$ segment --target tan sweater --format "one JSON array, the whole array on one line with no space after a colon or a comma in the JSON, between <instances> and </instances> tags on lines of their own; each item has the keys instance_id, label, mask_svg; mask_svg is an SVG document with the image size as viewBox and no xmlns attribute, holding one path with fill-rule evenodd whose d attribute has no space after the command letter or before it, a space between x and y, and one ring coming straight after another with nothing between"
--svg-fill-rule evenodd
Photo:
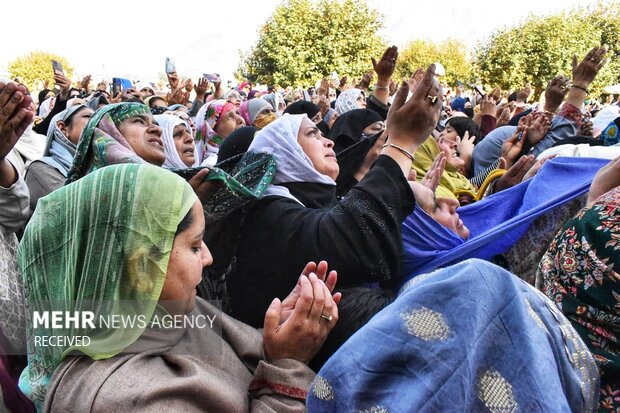
<instances>
[{"instance_id":1,"label":"tan sweater","mask_svg":"<svg viewBox=\"0 0 620 413\"><path fill-rule=\"evenodd\" d=\"M259 412L303 412L308 389L315 375L305 364L288 358L269 363L263 360L262 337L259 331L218 312L222 336L210 329L188 330L178 337L165 336L149 330L123 354L106 360L95 361L85 356L68 356L55 372L47 394L44 412L51 412ZM217 309L198 298L196 311L212 315ZM173 342L172 346L164 344Z\"/></svg>"}]
</instances>

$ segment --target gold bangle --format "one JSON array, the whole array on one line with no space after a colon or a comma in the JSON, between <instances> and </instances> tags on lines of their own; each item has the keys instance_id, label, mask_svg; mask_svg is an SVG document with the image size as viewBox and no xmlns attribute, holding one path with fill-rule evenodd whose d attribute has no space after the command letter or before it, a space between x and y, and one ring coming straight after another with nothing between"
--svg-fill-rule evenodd
<instances>
[{"instance_id":1,"label":"gold bangle","mask_svg":"<svg viewBox=\"0 0 620 413\"><path fill-rule=\"evenodd\" d=\"M414 157L410 152L403 148L397 145L391 143L387 143L383 145L382 148L391 147L392 147L398 150L404 154L412 161L414 161Z\"/></svg>"},{"instance_id":2,"label":"gold bangle","mask_svg":"<svg viewBox=\"0 0 620 413\"><path fill-rule=\"evenodd\" d=\"M389 89L389 85L387 86L380 86L380 85L376 83L375 85L374 83L374 88L378 90L387 90Z\"/></svg>"}]
</instances>

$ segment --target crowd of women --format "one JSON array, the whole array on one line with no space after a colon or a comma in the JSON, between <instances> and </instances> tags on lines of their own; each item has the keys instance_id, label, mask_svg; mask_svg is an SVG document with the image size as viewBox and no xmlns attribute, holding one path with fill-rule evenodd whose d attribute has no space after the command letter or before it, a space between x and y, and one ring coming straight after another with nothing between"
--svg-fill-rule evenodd
<instances>
[{"instance_id":1,"label":"crowd of women","mask_svg":"<svg viewBox=\"0 0 620 413\"><path fill-rule=\"evenodd\" d=\"M493 412L620 411L620 289L616 264L620 250L620 106L611 100L604 105L591 105L587 90L606 60L606 48L596 47L573 65L572 76L551 78L539 101L530 104L531 86L512 92L455 89L455 97L443 81L441 64L433 64L397 85L391 80L398 61L398 48L390 46L379 60L372 60L377 82L366 76L356 84L321 82L319 88L258 91L247 81L228 91L201 78L194 86L171 72L167 93L144 83L112 95L103 84L90 91L88 78L76 89L62 73L55 73L57 90L41 90L36 100L24 85L6 80L0 82L0 371L3 408L9 411L81 412L86 411L315 411L319 412L488 411ZM128 314L152 320L163 314L173 316L215 315L216 328L167 330L148 324L135 329L82 325L69 329L38 328L32 317L49 309L51 302L70 314L96 310L97 315ZM45 346L35 339L44 332L90 338Z\"/></svg>"}]
</instances>

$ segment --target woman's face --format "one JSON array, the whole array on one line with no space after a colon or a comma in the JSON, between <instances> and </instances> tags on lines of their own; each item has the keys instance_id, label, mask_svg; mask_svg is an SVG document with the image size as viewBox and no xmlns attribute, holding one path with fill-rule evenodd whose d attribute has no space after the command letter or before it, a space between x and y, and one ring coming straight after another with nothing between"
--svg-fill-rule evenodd
<instances>
[{"instance_id":1,"label":"woman's face","mask_svg":"<svg viewBox=\"0 0 620 413\"><path fill-rule=\"evenodd\" d=\"M410 182L417 204L437 222L454 232L463 239L468 239L470 235L470 231L463 223L456 210L460 203L455 199L441 197L437 199L431 189L417 182Z\"/></svg>"},{"instance_id":2,"label":"woman's face","mask_svg":"<svg viewBox=\"0 0 620 413\"><path fill-rule=\"evenodd\" d=\"M339 168L333 146L333 141L325 138L313 122L306 117L302 121L297 140L303 151L310 159L316 171L327 176L335 180L339 172Z\"/></svg>"},{"instance_id":3,"label":"woman's face","mask_svg":"<svg viewBox=\"0 0 620 413\"><path fill-rule=\"evenodd\" d=\"M162 130L156 123L152 115L148 114L140 114L142 115L133 116L122 122L117 128L137 155L147 162L161 167L165 160L163 142L161 138Z\"/></svg>"},{"instance_id":4,"label":"woman's face","mask_svg":"<svg viewBox=\"0 0 620 413\"><path fill-rule=\"evenodd\" d=\"M366 109L367 105L366 104L366 99L364 95L360 93L356 99L356 102L358 109Z\"/></svg>"},{"instance_id":5,"label":"woman's face","mask_svg":"<svg viewBox=\"0 0 620 413\"><path fill-rule=\"evenodd\" d=\"M183 163L188 167L192 167L196 159L195 160L194 148L195 150L194 140L191 134L183 124L179 124L174 127L173 134L173 138L175 145L175 147Z\"/></svg>"},{"instance_id":6,"label":"woman's face","mask_svg":"<svg viewBox=\"0 0 620 413\"><path fill-rule=\"evenodd\" d=\"M460 142L460 138L456 131L448 124L445 128L441 133L437 141L440 149L446 156L446 162L454 167L458 171L462 171L465 163L459 156L457 151L458 143Z\"/></svg>"},{"instance_id":7,"label":"woman's face","mask_svg":"<svg viewBox=\"0 0 620 413\"><path fill-rule=\"evenodd\" d=\"M90 108L82 108L72 115L69 121L68 126L64 121L59 121L57 125L59 128L72 143L77 145L80 136L86 125L88 121L92 116L93 112Z\"/></svg>"},{"instance_id":8,"label":"woman's face","mask_svg":"<svg viewBox=\"0 0 620 413\"><path fill-rule=\"evenodd\" d=\"M167 302L164 306L175 314L187 314L195 308L196 286L201 282L203 268L212 264L213 260L209 250L203 241L205 223L203 209L198 199L192 207L192 224L175 237L168 264L164 285L159 300Z\"/></svg>"},{"instance_id":9,"label":"woman's face","mask_svg":"<svg viewBox=\"0 0 620 413\"><path fill-rule=\"evenodd\" d=\"M234 131L239 128L245 126L245 122L239 114L237 109L231 110L225 113L223 117L219 119L214 129L222 138L225 138Z\"/></svg>"},{"instance_id":10,"label":"woman's face","mask_svg":"<svg viewBox=\"0 0 620 413\"><path fill-rule=\"evenodd\" d=\"M367 127L363 130L363 134L367 136L372 136L383 131L385 128L385 123L382 121L377 121Z\"/></svg>"}]
</instances>

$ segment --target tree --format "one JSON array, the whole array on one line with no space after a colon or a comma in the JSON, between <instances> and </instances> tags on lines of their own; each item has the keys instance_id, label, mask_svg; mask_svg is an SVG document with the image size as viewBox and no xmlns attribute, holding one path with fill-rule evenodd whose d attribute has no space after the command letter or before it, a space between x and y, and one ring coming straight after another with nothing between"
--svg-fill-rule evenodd
<instances>
[{"instance_id":1,"label":"tree","mask_svg":"<svg viewBox=\"0 0 620 413\"><path fill-rule=\"evenodd\" d=\"M64 57L42 51L35 51L17 58L8 65L8 71L11 75L13 79L17 79L32 90L37 89L39 80L43 82L48 81L50 85L54 84L51 60L55 60L61 63L66 77L71 79L73 72L73 68Z\"/></svg>"},{"instance_id":2,"label":"tree","mask_svg":"<svg viewBox=\"0 0 620 413\"><path fill-rule=\"evenodd\" d=\"M607 65L602 69L590 88L591 94L595 96L599 94L603 87L620 80L620 63L617 58L620 57L619 33L620 27L620 2L605 6L600 4L593 9L579 8L548 17L542 17L531 15L519 25L494 32L489 38L478 45L475 54L475 72L487 88L497 86L506 89L516 90L527 83L531 83L538 97L550 79L560 74L571 76L571 65L573 54L581 60L592 47L606 43L610 48Z\"/></svg>"},{"instance_id":3,"label":"tree","mask_svg":"<svg viewBox=\"0 0 620 413\"><path fill-rule=\"evenodd\" d=\"M417 68L421 67L425 69L432 63L439 62L443 65L446 71L446 80L449 86L455 86L457 82L468 83L472 81L472 66L467 51L467 47L460 41L453 39L448 39L440 43L435 43L431 41L418 39L411 42L399 55L398 64L396 72L399 77L404 77L408 78Z\"/></svg>"},{"instance_id":4,"label":"tree","mask_svg":"<svg viewBox=\"0 0 620 413\"><path fill-rule=\"evenodd\" d=\"M371 57L379 58L384 51L385 43L377 34L377 30L382 27L382 18L377 11L370 9L364 0L284 0L274 11L272 15L260 29L258 41L249 52L241 52L241 62L236 73L238 80L246 79L266 84L285 86L310 86L323 77L335 71L341 76L361 76L365 71L372 70Z\"/></svg>"}]
</instances>

